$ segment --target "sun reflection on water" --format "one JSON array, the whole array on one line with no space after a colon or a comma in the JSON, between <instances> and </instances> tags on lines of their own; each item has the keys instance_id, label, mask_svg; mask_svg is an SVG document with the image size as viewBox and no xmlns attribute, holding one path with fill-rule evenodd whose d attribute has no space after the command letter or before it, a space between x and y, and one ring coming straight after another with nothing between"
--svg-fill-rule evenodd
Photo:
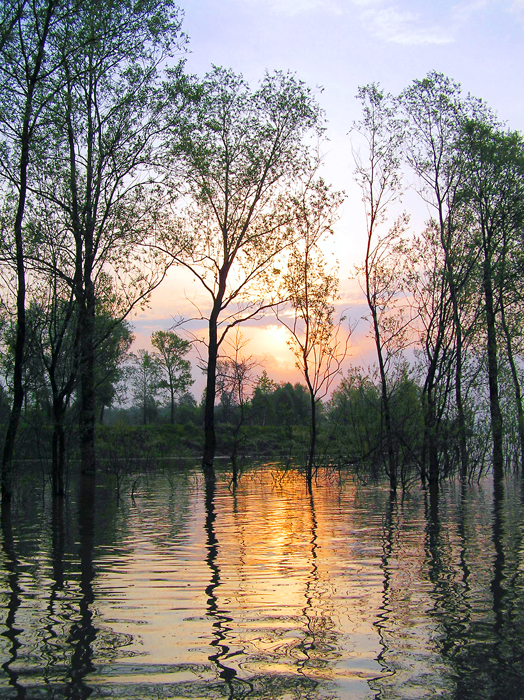
<instances>
[{"instance_id":1,"label":"sun reflection on water","mask_svg":"<svg viewBox=\"0 0 524 700\"><path fill-rule=\"evenodd\" d=\"M81 501L60 509L45 496L29 518L22 508L3 524L1 596L6 616L0 636L0 697L84 697L311 698L379 698L429 697L436 690L444 697L482 698L505 686L508 699L522 681L522 650L508 640L524 630L522 493L511 485L493 501L490 483L465 489L449 484L437 498L416 489L396 500L379 484L364 484L349 474L322 473L309 494L301 473L269 467L244 473L235 489L226 474L207 488L197 471L151 475L135 498L118 503L102 482Z\"/></svg>"}]
</instances>

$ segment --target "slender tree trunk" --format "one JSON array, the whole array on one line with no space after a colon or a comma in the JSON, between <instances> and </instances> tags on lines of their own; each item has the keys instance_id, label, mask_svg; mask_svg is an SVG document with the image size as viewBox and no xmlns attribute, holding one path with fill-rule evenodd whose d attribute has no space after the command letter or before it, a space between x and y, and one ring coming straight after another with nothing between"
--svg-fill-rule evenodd
<instances>
[{"instance_id":1,"label":"slender tree trunk","mask_svg":"<svg viewBox=\"0 0 524 700\"><path fill-rule=\"evenodd\" d=\"M170 417L170 424L174 426L175 408L175 398L173 390L171 386L171 396Z\"/></svg>"},{"instance_id":2,"label":"slender tree trunk","mask_svg":"<svg viewBox=\"0 0 524 700\"><path fill-rule=\"evenodd\" d=\"M310 385L310 408L311 412L310 435L310 446L306 475L308 487L311 489L312 483L312 477L316 456L317 428L317 407L313 390Z\"/></svg>"},{"instance_id":3,"label":"slender tree trunk","mask_svg":"<svg viewBox=\"0 0 524 700\"><path fill-rule=\"evenodd\" d=\"M492 282L492 268L488 251L485 244L483 271L483 282L485 306L487 338L488 374L492 439L493 443L493 469L495 481L501 481L503 477L503 432L502 415L500 405L498 379L498 366L496 328L496 322L494 306Z\"/></svg>"},{"instance_id":4,"label":"slender tree trunk","mask_svg":"<svg viewBox=\"0 0 524 700\"><path fill-rule=\"evenodd\" d=\"M39 40L38 50L32 72L28 77L27 91L22 128L19 170L19 185L17 209L15 217L14 230L17 279L17 319L13 379L13 402L6 432L2 460L2 472L1 476L2 500L10 501L12 492L12 461L16 437L24 400L23 375L23 367L26 330L25 300L26 294L25 267L22 225L24 216L28 182L27 177L30 155L30 147L32 136L31 120L33 113L34 94L39 78L44 56L44 50L55 5L54 1L50 0Z\"/></svg>"},{"instance_id":5,"label":"slender tree trunk","mask_svg":"<svg viewBox=\"0 0 524 700\"><path fill-rule=\"evenodd\" d=\"M65 454L65 435L62 420L62 416L57 416L55 412L55 419L52 442L52 488L54 496L64 496L64 491Z\"/></svg>"},{"instance_id":6,"label":"slender tree trunk","mask_svg":"<svg viewBox=\"0 0 524 700\"><path fill-rule=\"evenodd\" d=\"M517 410L518 430L521 458L521 468L523 476L524 474L524 412L522 400L522 393L515 361L511 344L511 339L504 319L503 326L506 339L508 359L510 366L512 378L514 386L515 400Z\"/></svg>"},{"instance_id":7,"label":"slender tree trunk","mask_svg":"<svg viewBox=\"0 0 524 700\"><path fill-rule=\"evenodd\" d=\"M519 378L515 361L511 339L511 334L507 322L505 311L504 295L501 288L499 295L500 305L500 315L501 323L506 343L506 350L514 387L516 408L517 408L518 432L520 445L521 467L522 476L524 473L524 412L522 400L522 393ZM503 280L504 275L500 276Z\"/></svg>"},{"instance_id":8,"label":"slender tree trunk","mask_svg":"<svg viewBox=\"0 0 524 700\"><path fill-rule=\"evenodd\" d=\"M428 454L429 480L430 486L434 484L438 484L439 474L438 449L437 445L436 424L435 406L432 388L427 395L427 406L425 416L425 428L427 439Z\"/></svg>"},{"instance_id":9,"label":"slender tree trunk","mask_svg":"<svg viewBox=\"0 0 524 700\"><path fill-rule=\"evenodd\" d=\"M386 431L387 457L388 470L387 471L390 482L390 489L395 492L397 489L397 468L394 451L389 397L388 393L386 371L382 351L380 336L380 330L377 316L376 309L370 300L368 300L372 316L379 368L381 385L381 401Z\"/></svg>"},{"instance_id":10,"label":"slender tree trunk","mask_svg":"<svg viewBox=\"0 0 524 700\"><path fill-rule=\"evenodd\" d=\"M443 249L445 268L452 308L456 355L455 370L455 399L456 403L460 458L461 466L461 478L466 479L468 472L468 454L467 449L465 415L462 390L463 356L463 339L459 305L458 293L453 266L450 254L451 224L445 221L442 209L442 202L439 193L439 220L441 245Z\"/></svg>"},{"instance_id":11,"label":"slender tree trunk","mask_svg":"<svg viewBox=\"0 0 524 700\"><path fill-rule=\"evenodd\" d=\"M214 307L209 320L209 336L208 357L206 391L204 414L204 437L205 439L203 461L203 469L206 481L214 481L215 476L213 463L216 449L216 439L214 415L216 392L216 379L218 348L218 333L217 329L218 309L219 307L215 301Z\"/></svg>"},{"instance_id":12,"label":"slender tree trunk","mask_svg":"<svg viewBox=\"0 0 524 700\"><path fill-rule=\"evenodd\" d=\"M80 322L82 326L80 341L80 384L81 394L79 420L81 468L82 473L94 473L96 469L95 440L95 393L94 370L95 303L93 285L88 281L86 292L86 301L80 313Z\"/></svg>"},{"instance_id":13,"label":"slender tree trunk","mask_svg":"<svg viewBox=\"0 0 524 700\"><path fill-rule=\"evenodd\" d=\"M460 320L458 299L456 287L451 279L451 270L449 274L450 279L449 283L453 312L453 320L455 332L455 345L456 351L455 374L455 397L457 412L457 417L459 444L459 449L461 465L461 476L463 479L467 478L468 470L468 457L466 437L465 415L463 402L462 387L463 359L463 347L462 328Z\"/></svg>"}]
</instances>

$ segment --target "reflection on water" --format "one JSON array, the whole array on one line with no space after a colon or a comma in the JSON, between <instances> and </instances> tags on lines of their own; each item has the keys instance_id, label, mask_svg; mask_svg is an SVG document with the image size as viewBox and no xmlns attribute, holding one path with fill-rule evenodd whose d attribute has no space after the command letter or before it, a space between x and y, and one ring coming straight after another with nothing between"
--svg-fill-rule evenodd
<instances>
[{"instance_id":1,"label":"reflection on water","mask_svg":"<svg viewBox=\"0 0 524 700\"><path fill-rule=\"evenodd\" d=\"M244 474L234 488L227 474L206 486L197 470L175 470L150 476L133 498L117 500L109 485L86 478L63 503L36 490L27 490L2 512L0 667L0 698L302 698L505 698L524 698L524 500L520 483L511 479L495 488L489 479L471 487L448 482L439 493L415 489L403 496L392 497L386 485L361 483L350 474L322 474L309 493L301 475L268 467Z\"/></svg>"}]
</instances>

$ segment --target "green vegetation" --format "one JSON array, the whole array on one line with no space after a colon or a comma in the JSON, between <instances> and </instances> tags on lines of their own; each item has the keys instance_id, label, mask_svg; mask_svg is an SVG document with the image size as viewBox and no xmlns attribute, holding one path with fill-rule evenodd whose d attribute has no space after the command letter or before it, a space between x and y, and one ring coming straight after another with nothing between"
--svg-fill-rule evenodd
<instances>
[{"instance_id":1,"label":"green vegetation","mask_svg":"<svg viewBox=\"0 0 524 700\"><path fill-rule=\"evenodd\" d=\"M165 63L185 48L180 9L170 1L77 2L74 10L63 0L38 0L7 5L0 30L0 265L2 273L0 320L1 355L0 418L3 427L2 498L9 502L17 459L50 457L53 493L64 495L68 463L78 459L85 475L117 455L202 455L206 481L214 482L214 453L232 459L234 481L242 459L263 455L303 464L309 485L319 464L349 464L387 474L392 492L415 475L435 489L443 476L458 472L464 480L490 465L499 484L508 466L524 467L523 346L524 138L508 130L482 101L462 96L459 86L435 71L394 96L374 84L358 89L363 118L354 125L355 173L366 211L365 256L356 271L367 306L377 365L340 374L350 334L337 310L340 271L326 262L322 248L333 231L344 194L333 192L319 175L319 154L313 144L324 132L324 118L312 91L294 75L278 71L266 74L254 88L235 72L215 66L203 79L186 74L183 61ZM190 343L171 330L157 330L151 337L152 349L129 354L133 336L126 318L161 283L170 267L189 271L208 299L196 314L207 326L202 364L207 386L200 406L191 394ZM255 378L256 359L244 356L239 325L271 311L285 328L305 385L275 384L265 372ZM422 231L410 231L409 215L396 209L407 186L414 186L431 211Z\"/></svg>"}]
</instances>

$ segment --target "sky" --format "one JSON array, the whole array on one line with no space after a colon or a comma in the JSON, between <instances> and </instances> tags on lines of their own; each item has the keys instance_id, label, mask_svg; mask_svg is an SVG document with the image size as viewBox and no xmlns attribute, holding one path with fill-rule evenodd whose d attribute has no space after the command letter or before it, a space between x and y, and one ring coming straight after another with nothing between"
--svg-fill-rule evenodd
<instances>
[{"instance_id":1,"label":"sky","mask_svg":"<svg viewBox=\"0 0 524 700\"><path fill-rule=\"evenodd\" d=\"M347 309L355 327L348 362L365 366L374 360L361 292L354 278L354 267L364 256L365 222L361 195L353 180L352 138L349 133L354 121L360 118L359 104L355 97L359 86L378 81L386 91L396 94L414 80L423 78L432 69L443 73L462 85L462 91L483 99L511 129L524 129L524 0L407 1L373 0L180 0L184 15L183 29L189 38L186 71L203 76L214 64L233 69L255 86L267 70L290 70L313 89L327 119L326 141L322 145L323 160L322 175L336 190L344 190L347 196L330 249L336 253L340 276L340 309ZM171 328L174 319L193 315L192 304L204 299L194 281L175 269L151 298L151 307L130 319L135 328L136 347L150 348L149 337L154 330ZM243 328L242 332L249 341L244 353L255 357L275 381L300 381L282 329L269 317ZM415 201L413 193L407 192L403 207L413 211L412 228L422 225L427 213ZM193 393L199 399L203 386L203 375L195 369ZM195 350L189 358L195 361Z\"/></svg>"}]
</instances>

